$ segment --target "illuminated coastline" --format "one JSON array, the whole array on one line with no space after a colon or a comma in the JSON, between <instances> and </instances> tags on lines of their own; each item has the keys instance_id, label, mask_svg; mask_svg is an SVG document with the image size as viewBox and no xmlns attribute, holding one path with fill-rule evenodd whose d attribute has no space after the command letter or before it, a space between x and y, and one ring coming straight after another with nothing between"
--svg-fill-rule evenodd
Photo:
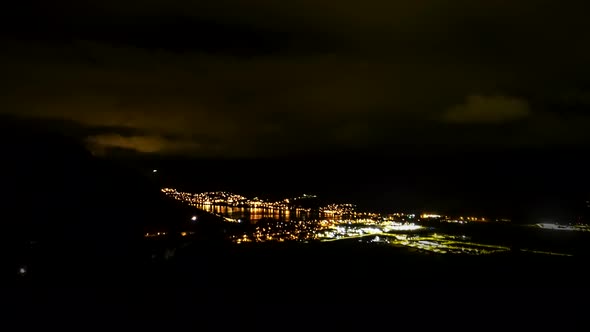
<instances>
[{"instance_id":1,"label":"illuminated coastline","mask_svg":"<svg viewBox=\"0 0 590 332\"><path fill-rule=\"evenodd\" d=\"M308 195L276 201L268 201L258 198L249 199L241 195L224 192L209 192L197 194L178 191L168 188L161 190L168 196L211 214L218 216L227 222L243 224L245 229L227 235L231 242L238 244L273 242L315 242L354 241L405 248L420 252L438 254L483 255L512 252L510 246L474 241L468 236L446 234L442 232L433 232L432 222L436 225L478 223L486 224L492 220L486 217L466 216L451 217L435 213L401 213L381 214L370 212L358 212L354 204L330 204L314 209L297 206L295 202L317 197L313 195ZM562 226L547 223L534 225L539 228L559 231L588 230L588 227ZM518 248L519 252L548 255L571 256L570 254L542 250ZM495 219L500 223L510 222L510 219ZM150 237L166 235L164 233L145 235ZM192 232L183 232L181 236L191 236Z\"/></svg>"}]
</instances>

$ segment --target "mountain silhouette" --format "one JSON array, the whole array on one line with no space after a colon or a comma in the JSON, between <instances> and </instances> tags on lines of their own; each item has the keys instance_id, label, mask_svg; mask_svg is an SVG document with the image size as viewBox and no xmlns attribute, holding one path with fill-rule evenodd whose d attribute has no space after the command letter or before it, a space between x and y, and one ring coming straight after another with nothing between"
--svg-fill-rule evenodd
<instances>
[{"instance_id":1,"label":"mountain silhouette","mask_svg":"<svg viewBox=\"0 0 590 332\"><path fill-rule=\"evenodd\" d=\"M19 273L21 266L25 266L25 272L44 280L93 280L102 281L119 279L131 271L135 271L143 258L143 235L146 227L166 221L167 206L157 186L135 171L95 157L76 140L48 130L20 125L3 126L0 135L0 177L3 193L0 203L2 214L2 253L10 263L2 267L10 275Z\"/></svg>"}]
</instances>

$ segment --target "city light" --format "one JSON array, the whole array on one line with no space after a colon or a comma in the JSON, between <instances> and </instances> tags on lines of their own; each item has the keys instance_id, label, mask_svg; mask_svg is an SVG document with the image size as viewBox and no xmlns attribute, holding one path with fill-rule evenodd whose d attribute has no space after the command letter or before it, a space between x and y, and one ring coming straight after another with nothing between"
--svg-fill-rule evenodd
<instances>
[{"instance_id":1,"label":"city light","mask_svg":"<svg viewBox=\"0 0 590 332\"><path fill-rule=\"evenodd\" d=\"M511 251L508 246L472 242L467 235L456 236L439 233L431 234L432 222L464 224L491 220L510 222L510 219L491 219L473 216L461 216L453 217L440 214L428 213L417 214L411 213L398 213L382 214L370 212L359 212L354 204L330 204L315 208L315 216L297 219L299 212L310 212L311 208L303 208L296 205L299 200L315 197L308 195L276 201L267 201L257 197L250 199L242 195L226 192L206 192L197 194L177 191L171 188L166 188L161 191L170 197L218 216L222 220L229 223L243 223L245 219L250 221L247 226L238 228L233 232L228 232L227 239L237 244L269 242L327 242L352 240L379 245L387 245L410 248L418 251L439 254L484 255ZM564 226L547 223L542 223L535 226L545 229L566 230L590 230L581 226ZM240 214L248 210L249 217L227 214L227 209L236 208ZM528 249L520 249L524 252L539 253L555 255L567 255ZM156 237L165 236L166 232L146 233L146 237ZM252 218L252 216L267 214L268 218ZM189 236L191 232L181 232L181 236ZM190 217L193 221L197 220L197 215Z\"/></svg>"},{"instance_id":2,"label":"city light","mask_svg":"<svg viewBox=\"0 0 590 332\"><path fill-rule=\"evenodd\" d=\"M199 207L203 205L208 205L249 208L256 208L280 210L288 210L295 209L299 211L311 212L311 209L300 206L299 203L306 200L317 198L317 196L307 194L297 197L289 198L277 201L267 201L257 197L250 199L242 195L226 192L206 192L197 194L185 192L181 192L171 188L163 188L162 192L171 197L195 207ZM358 212L353 204L331 204L319 208L320 212L329 214L338 215L370 216L375 217L379 215L372 213L366 213Z\"/></svg>"}]
</instances>

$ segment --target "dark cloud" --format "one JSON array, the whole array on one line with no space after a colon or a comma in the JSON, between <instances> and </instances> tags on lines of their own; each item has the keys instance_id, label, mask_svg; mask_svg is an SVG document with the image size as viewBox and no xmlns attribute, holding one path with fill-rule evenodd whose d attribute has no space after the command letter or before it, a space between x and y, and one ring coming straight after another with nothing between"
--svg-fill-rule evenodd
<instances>
[{"instance_id":1,"label":"dark cloud","mask_svg":"<svg viewBox=\"0 0 590 332\"><path fill-rule=\"evenodd\" d=\"M355 3L305 0L286 2L260 0L245 2L222 0L212 3L152 0L148 1L58 1L44 4L41 11L21 7L2 22L5 51L0 56L2 113L26 118L71 120L95 149L124 148L146 153L186 154L200 156L248 156L367 149L385 146L442 144L450 147L471 144L502 146L589 143L588 84L590 48L584 38L589 29L584 2L574 1L566 5L545 1L382 1L374 0Z\"/></svg>"},{"instance_id":2,"label":"dark cloud","mask_svg":"<svg viewBox=\"0 0 590 332\"><path fill-rule=\"evenodd\" d=\"M468 96L465 103L453 107L443 114L443 120L453 123L493 123L497 124L501 123L514 121L523 119L531 115L531 111L528 103L524 100L500 96L485 97L477 95Z\"/></svg>"}]
</instances>

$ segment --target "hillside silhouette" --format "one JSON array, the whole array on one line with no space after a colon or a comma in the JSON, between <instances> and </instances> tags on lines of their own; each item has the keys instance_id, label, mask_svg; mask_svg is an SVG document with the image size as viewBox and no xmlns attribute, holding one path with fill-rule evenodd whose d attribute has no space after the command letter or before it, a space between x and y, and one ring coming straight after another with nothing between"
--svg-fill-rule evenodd
<instances>
[{"instance_id":1,"label":"hillside silhouette","mask_svg":"<svg viewBox=\"0 0 590 332\"><path fill-rule=\"evenodd\" d=\"M145 230L165 224L172 226L183 212L176 210L172 203L165 200L156 184L135 171L95 157L77 140L43 128L11 123L9 127L5 122L0 135L0 174L3 192L0 202L2 214L2 254L10 264L3 265L5 275L12 279L23 266L27 274L39 280L50 281L96 281L123 280L138 269L146 259L145 244L143 238Z\"/></svg>"}]
</instances>

